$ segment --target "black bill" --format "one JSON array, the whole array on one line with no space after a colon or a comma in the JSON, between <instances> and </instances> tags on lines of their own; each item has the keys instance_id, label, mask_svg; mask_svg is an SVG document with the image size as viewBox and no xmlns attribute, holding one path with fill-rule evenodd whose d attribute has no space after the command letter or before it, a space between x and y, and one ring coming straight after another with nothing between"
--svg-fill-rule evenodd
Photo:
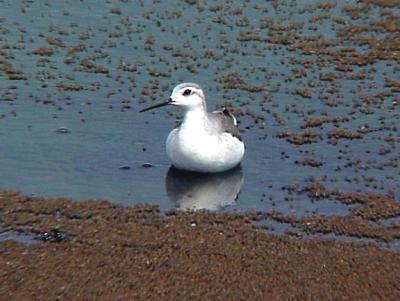
<instances>
[{"instance_id":1,"label":"black bill","mask_svg":"<svg viewBox=\"0 0 400 301\"><path fill-rule=\"evenodd\" d=\"M140 113L143 112L147 111L160 107L166 106L172 104L172 100L169 100L164 102L151 106L146 108L139 111Z\"/></svg>"}]
</instances>

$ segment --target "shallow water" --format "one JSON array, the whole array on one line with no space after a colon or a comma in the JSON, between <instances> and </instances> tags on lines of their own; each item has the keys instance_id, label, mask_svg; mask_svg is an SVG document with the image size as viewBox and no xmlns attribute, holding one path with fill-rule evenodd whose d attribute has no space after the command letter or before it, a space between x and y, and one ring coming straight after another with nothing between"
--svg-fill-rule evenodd
<instances>
[{"instance_id":1,"label":"shallow water","mask_svg":"<svg viewBox=\"0 0 400 301\"><path fill-rule=\"evenodd\" d=\"M101 4L96 1L34 2L17 2L4 0L1 7L0 155L0 187L17 190L28 195L51 197L60 196L76 199L108 199L127 205L142 203L159 204L163 211L181 206L168 191L167 175L170 166L164 150L164 141L179 116L174 107L141 114L139 110L153 102L166 99L175 84L184 81L197 82L204 87L210 110L228 102L235 110L246 146L246 154L235 186L227 179L228 187L241 187L240 192L225 196L210 209L241 211L253 210L266 211L276 210L291 215L326 214L347 215L351 208L332 199L312 201L304 189L310 177L322 183L329 189L389 194L400 199L399 167L399 88L390 84L400 80L400 69L396 58L372 59L367 63L347 63L369 52L371 46L338 35L347 27L372 24L390 17L378 6L370 5L365 11L352 0L323 8L320 1L305 1L270 3L247 2L243 5L233 5L221 1L192 5L184 1L169 2L113 1ZM318 135L314 143L297 145L277 137L282 131L303 132L305 119L331 120L309 130ZM398 31L367 29L361 30L362 37L398 42ZM332 138L329 133L337 128L363 133L356 139ZM211 195L219 195L218 187L211 185L204 188L186 183L189 193L203 189ZM304 41L318 50L331 51L331 54L305 54ZM394 17L399 15L399 7L386 8ZM349 53L341 64L336 63L342 52ZM302 165L310 159L314 159L318 166ZM349 71L338 71L338 65L349 66ZM188 207L205 208L209 207L191 203ZM23 78L11 78L16 74Z\"/></svg>"},{"instance_id":2,"label":"shallow water","mask_svg":"<svg viewBox=\"0 0 400 301\"><path fill-rule=\"evenodd\" d=\"M21 233L14 231L2 231L1 227L0 229L0 242L9 241L7 240L12 240L22 244L29 245L35 244L39 243L39 241L34 239L36 238L32 235Z\"/></svg>"}]
</instances>

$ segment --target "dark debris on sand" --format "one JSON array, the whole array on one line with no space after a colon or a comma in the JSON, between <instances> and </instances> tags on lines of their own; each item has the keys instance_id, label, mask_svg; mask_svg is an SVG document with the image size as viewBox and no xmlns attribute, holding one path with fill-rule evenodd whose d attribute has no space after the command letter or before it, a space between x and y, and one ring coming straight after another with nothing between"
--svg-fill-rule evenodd
<instances>
[{"instance_id":1,"label":"dark debris on sand","mask_svg":"<svg viewBox=\"0 0 400 301\"><path fill-rule=\"evenodd\" d=\"M398 251L384 249L374 245L365 245L324 240L295 239L286 235L277 236L253 227L251 214L242 215L202 212L174 212L165 216L159 213L157 207L144 205L126 208L104 201L73 202L65 199L35 199L24 197L9 191L0 191L0 218L2 227L28 233L42 233L57 229L66 239L60 242L42 243L26 245L11 241L0 242L0 295L10 300L100 299L105 300L309 300L399 300L400 257Z\"/></svg>"}]
</instances>

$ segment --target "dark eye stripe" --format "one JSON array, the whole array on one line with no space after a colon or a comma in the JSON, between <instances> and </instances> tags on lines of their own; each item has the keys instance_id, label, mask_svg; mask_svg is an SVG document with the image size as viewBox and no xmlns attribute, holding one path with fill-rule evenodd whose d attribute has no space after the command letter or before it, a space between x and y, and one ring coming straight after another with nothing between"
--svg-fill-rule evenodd
<instances>
[{"instance_id":1,"label":"dark eye stripe","mask_svg":"<svg viewBox=\"0 0 400 301\"><path fill-rule=\"evenodd\" d=\"M183 93L184 96L186 96L190 95L192 91L190 89L186 89Z\"/></svg>"}]
</instances>

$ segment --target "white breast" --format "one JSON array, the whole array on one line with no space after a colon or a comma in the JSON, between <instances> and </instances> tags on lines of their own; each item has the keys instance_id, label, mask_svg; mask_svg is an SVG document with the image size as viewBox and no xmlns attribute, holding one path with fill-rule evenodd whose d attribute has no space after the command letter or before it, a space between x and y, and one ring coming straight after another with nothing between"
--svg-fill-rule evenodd
<instances>
[{"instance_id":1,"label":"white breast","mask_svg":"<svg viewBox=\"0 0 400 301\"><path fill-rule=\"evenodd\" d=\"M172 131L167 138L166 149L168 156L175 167L179 169L200 172L221 172L232 168L239 164L244 154L244 146L243 142L228 133L221 133L213 135L201 128L191 127L187 128L181 127Z\"/></svg>"}]
</instances>

